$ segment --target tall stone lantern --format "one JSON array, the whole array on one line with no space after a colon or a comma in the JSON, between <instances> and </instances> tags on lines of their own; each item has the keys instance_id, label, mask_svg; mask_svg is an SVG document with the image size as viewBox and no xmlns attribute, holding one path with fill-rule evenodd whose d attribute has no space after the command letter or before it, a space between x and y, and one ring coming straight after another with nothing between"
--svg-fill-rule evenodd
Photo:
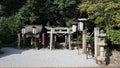
<instances>
[{"instance_id":1,"label":"tall stone lantern","mask_svg":"<svg viewBox=\"0 0 120 68\"><path fill-rule=\"evenodd\" d=\"M100 64L105 64L105 49L104 49L106 45L107 45L106 40L107 35L102 31L104 30L101 30L97 37L98 37L97 47L98 45L97 49L98 47L97 51L98 55L97 53L96 60L99 65ZM99 62L100 62L101 63L99 63Z\"/></svg>"}]
</instances>

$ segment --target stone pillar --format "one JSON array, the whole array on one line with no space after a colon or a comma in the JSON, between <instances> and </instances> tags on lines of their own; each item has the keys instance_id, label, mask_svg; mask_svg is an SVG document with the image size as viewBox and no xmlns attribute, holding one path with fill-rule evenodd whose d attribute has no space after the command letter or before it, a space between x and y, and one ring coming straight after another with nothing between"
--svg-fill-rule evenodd
<instances>
[{"instance_id":1,"label":"stone pillar","mask_svg":"<svg viewBox=\"0 0 120 68\"><path fill-rule=\"evenodd\" d=\"M53 28L51 28L50 39L50 50L52 50L52 47L53 43L52 45L53 41Z\"/></svg>"},{"instance_id":2,"label":"stone pillar","mask_svg":"<svg viewBox=\"0 0 120 68\"><path fill-rule=\"evenodd\" d=\"M68 38L69 46L69 50L71 50L71 39L70 28L69 31Z\"/></svg>"},{"instance_id":3,"label":"stone pillar","mask_svg":"<svg viewBox=\"0 0 120 68\"><path fill-rule=\"evenodd\" d=\"M99 46L97 45L98 41L99 29L100 28L96 27L94 29L94 47L95 57L96 57L100 54L98 53L99 51Z\"/></svg>"},{"instance_id":4,"label":"stone pillar","mask_svg":"<svg viewBox=\"0 0 120 68\"><path fill-rule=\"evenodd\" d=\"M86 53L86 42L87 44L86 39L86 30L83 30L82 35L82 41L83 53Z\"/></svg>"},{"instance_id":5,"label":"stone pillar","mask_svg":"<svg viewBox=\"0 0 120 68\"><path fill-rule=\"evenodd\" d=\"M100 48L100 55L101 57L105 57L104 48L102 45Z\"/></svg>"}]
</instances>

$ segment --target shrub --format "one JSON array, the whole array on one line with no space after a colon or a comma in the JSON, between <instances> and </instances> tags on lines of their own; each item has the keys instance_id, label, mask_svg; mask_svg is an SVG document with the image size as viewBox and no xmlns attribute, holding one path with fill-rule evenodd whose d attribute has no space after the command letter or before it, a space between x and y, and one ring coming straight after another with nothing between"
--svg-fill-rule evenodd
<instances>
[{"instance_id":1,"label":"shrub","mask_svg":"<svg viewBox=\"0 0 120 68\"><path fill-rule=\"evenodd\" d=\"M111 31L110 29L108 33L107 33L111 42L112 42L112 44L120 45L120 30L115 30L111 29Z\"/></svg>"},{"instance_id":2,"label":"shrub","mask_svg":"<svg viewBox=\"0 0 120 68\"><path fill-rule=\"evenodd\" d=\"M108 43L108 47L113 50L120 50L120 30L116 30L112 29L107 32L109 42Z\"/></svg>"},{"instance_id":3,"label":"shrub","mask_svg":"<svg viewBox=\"0 0 120 68\"><path fill-rule=\"evenodd\" d=\"M12 16L8 18L6 17L0 17L0 40L1 40L3 44L9 44L15 41L16 41L16 36L18 35L16 35L19 30L18 28L18 24L16 23L15 22L14 17Z\"/></svg>"}]
</instances>

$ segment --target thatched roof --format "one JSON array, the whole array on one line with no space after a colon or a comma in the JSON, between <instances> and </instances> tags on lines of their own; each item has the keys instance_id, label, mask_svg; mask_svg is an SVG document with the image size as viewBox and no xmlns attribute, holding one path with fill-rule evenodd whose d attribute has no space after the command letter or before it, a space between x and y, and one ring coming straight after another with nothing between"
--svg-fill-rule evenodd
<instances>
[{"instance_id":1,"label":"thatched roof","mask_svg":"<svg viewBox=\"0 0 120 68\"><path fill-rule=\"evenodd\" d=\"M24 26L25 30L25 33L32 33L32 32L33 29L31 28L35 27L36 29L36 33L38 33L42 31L43 26L41 25L26 25L28 26Z\"/></svg>"}]
</instances>

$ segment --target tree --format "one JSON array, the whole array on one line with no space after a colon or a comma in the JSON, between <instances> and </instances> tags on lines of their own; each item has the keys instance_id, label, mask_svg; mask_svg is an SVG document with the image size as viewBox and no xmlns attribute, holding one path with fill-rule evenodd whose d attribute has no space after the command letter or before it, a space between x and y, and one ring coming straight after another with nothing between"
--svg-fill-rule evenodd
<instances>
[{"instance_id":1,"label":"tree","mask_svg":"<svg viewBox=\"0 0 120 68\"><path fill-rule=\"evenodd\" d=\"M41 24L49 26L62 26L62 27L66 26L70 26L73 21L78 17L80 16L79 13L79 12L76 8L77 6L80 2L80 0L0 0L0 5L5 7L2 10L3 13L4 11L4 16L1 16L0 19L0 39L1 39L3 43L8 43L13 42L16 37L16 35L19 31L20 32L21 27L25 26L23 25L28 25ZM0 8L0 13L1 11L1 6ZM7 40L5 39L8 38Z\"/></svg>"},{"instance_id":2,"label":"tree","mask_svg":"<svg viewBox=\"0 0 120 68\"><path fill-rule=\"evenodd\" d=\"M54 1L51 0L51 1L47 9L48 10L47 15L47 17L49 21L48 20L49 23L48 24L56 26L60 25L61 26L69 26L71 20L72 23L73 21L73 20L77 18L79 15L79 13L77 9L76 8L77 4L79 3L78 0L70 0L72 1L68 0L52 0Z\"/></svg>"},{"instance_id":3,"label":"tree","mask_svg":"<svg viewBox=\"0 0 120 68\"><path fill-rule=\"evenodd\" d=\"M109 38L112 42L114 44L120 45L119 40L120 42L120 38L118 37L120 34L119 30L120 32L120 7L119 9L120 5L120 2L115 0L109 0L111 1L105 0L93 0L95 1L91 0L93 1L86 1L82 3L78 6L78 10L79 9L81 13L86 13L88 15L88 19L93 22L98 26L103 28L106 29L107 34Z\"/></svg>"},{"instance_id":4,"label":"tree","mask_svg":"<svg viewBox=\"0 0 120 68\"><path fill-rule=\"evenodd\" d=\"M99 1L94 3L90 1L84 2L81 4L80 4L78 8L81 12L81 13L86 12L88 14L88 18L92 21L96 22L94 23L102 27L109 27L107 26L111 27L118 26L119 28L120 21L119 23L120 9L119 11L120 7L119 9L120 3L120 2L116 2L103 0L101 1Z\"/></svg>"},{"instance_id":5,"label":"tree","mask_svg":"<svg viewBox=\"0 0 120 68\"><path fill-rule=\"evenodd\" d=\"M22 6L25 2L27 0L0 0L0 4L4 6L5 8L2 10L6 13L5 14L7 17L10 16L14 15Z\"/></svg>"},{"instance_id":6,"label":"tree","mask_svg":"<svg viewBox=\"0 0 120 68\"><path fill-rule=\"evenodd\" d=\"M23 7L19 9L19 11L15 14L16 22L17 23L21 26L25 25L26 24L33 24L33 22L35 22L37 20L38 16L36 13L37 13L36 9L38 9L36 5L37 3L37 1L35 0L26 0L26 2L23 6Z\"/></svg>"}]
</instances>

